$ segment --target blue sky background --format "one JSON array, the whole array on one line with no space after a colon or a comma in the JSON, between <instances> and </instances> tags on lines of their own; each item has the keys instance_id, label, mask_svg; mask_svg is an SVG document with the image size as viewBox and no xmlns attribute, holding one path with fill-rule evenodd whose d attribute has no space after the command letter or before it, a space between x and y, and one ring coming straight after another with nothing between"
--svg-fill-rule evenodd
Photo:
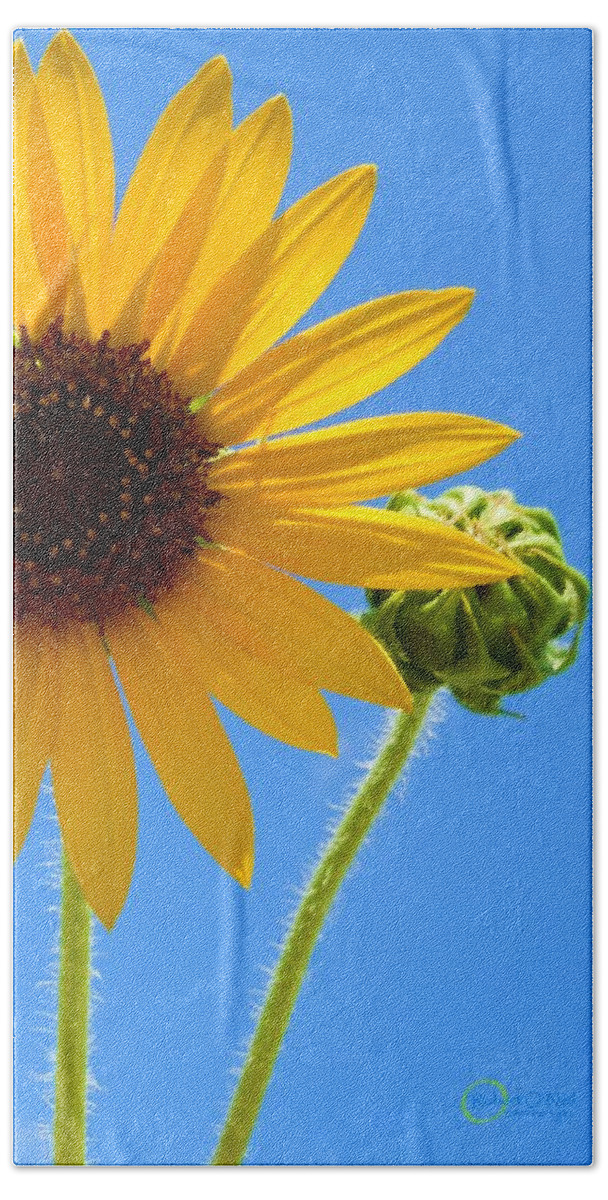
<instances>
[{"instance_id":1,"label":"blue sky background","mask_svg":"<svg viewBox=\"0 0 608 1200\"><path fill-rule=\"evenodd\" d=\"M588 630L574 669L517 702L525 721L474 716L440 696L429 735L351 871L315 954L245 1161L258 1164L581 1164L590 1155L590 655ZM590 34L584 30L96 30L74 31L101 80L114 139L119 197L161 109L207 58L224 52L234 73L236 120L279 91L287 93L294 114L294 157L282 208L345 167L368 161L379 164L378 190L364 233L343 269L303 325L378 295L410 288L467 285L478 289L472 312L428 360L357 409L361 416L423 408L473 413L513 425L525 436L505 454L458 480L514 489L522 502L550 507L558 518L571 563L590 571ZM138 861L128 904L111 935L96 925L89 1160L98 1164L204 1163L212 1152L276 949L327 831L373 753L386 718L380 709L332 696L341 739L341 757L327 760L280 745L223 711L251 790L257 829L257 865L251 892L243 893L200 848L172 810L136 737L141 815ZM49 1162L60 837L46 786L16 876L16 1161ZM510 1093L505 1114L488 1124L471 1124L459 1111L463 1089L481 1077L497 1078ZM497 1091L480 1088L468 1100L472 1113L483 1116L497 1107ZM35 66L52 34L38 29L23 35ZM347 608L361 608L360 592L329 587L322 590Z\"/></svg>"}]
</instances>

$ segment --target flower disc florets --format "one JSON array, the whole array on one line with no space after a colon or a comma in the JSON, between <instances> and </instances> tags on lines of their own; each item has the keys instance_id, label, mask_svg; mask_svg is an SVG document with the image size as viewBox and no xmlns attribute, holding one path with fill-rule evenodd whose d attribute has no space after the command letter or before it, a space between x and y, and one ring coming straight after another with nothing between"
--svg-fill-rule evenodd
<instances>
[{"instance_id":1,"label":"flower disc florets","mask_svg":"<svg viewBox=\"0 0 608 1200\"><path fill-rule=\"evenodd\" d=\"M24 329L15 352L15 582L17 617L55 625L72 620L94 620L102 627L106 619L132 604L153 602L159 591L172 586L205 532L205 512L216 496L205 487L205 465L217 449L202 437L184 399L174 391L167 376L154 370L145 354L146 344L112 347L107 332L95 344L63 331L58 321L34 344Z\"/></svg>"},{"instance_id":2,"label":"flower disc florets","mask_svg":"<svg viewBox=\"0 0 608 1200\"><path fill-rule=\"evenodd\" d=\"M520 505L509 491L486 493L476 487L459 487L431 501L413 491L398 493L388 506L411 515L440 520L509 555L526 568L526 572L500 583L455 590L391 592L376 590L367 593L371 609L361 621L385 645L412 691L427 691L446 685L465 707L483 714L503 713L502 698L528 690L567 668L574 660L589 600L589 586L585 578L565 561L558 526L549 511Z\"/></svg>"}]
</instances>

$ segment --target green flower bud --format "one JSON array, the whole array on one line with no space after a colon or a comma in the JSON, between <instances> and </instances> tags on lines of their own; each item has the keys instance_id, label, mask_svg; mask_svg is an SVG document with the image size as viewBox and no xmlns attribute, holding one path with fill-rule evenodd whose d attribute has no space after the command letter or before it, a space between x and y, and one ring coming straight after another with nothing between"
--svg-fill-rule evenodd
<instances>
[{"instance_id":1,"label":"green flower bud","mask_svg":"<svg viewBox=\"0 0 608 1200\"><path fill-rule=\"evenodd\" d=\"M565 561L559 530L551 513L544 509L521 506L508 491L488 493L472 486L453 488L432 501L410 490L393 496L388 507L411 515L443 521L508 554L528 569L525 573L503 582L455 590L413 591L397 592L373 590L366 593L371 609L362 616L362 623L386 647L412 691L421 692L447 686L459 702L472 711L485 714L503 714L502 698L529 690L566 669L574 662L588 606L590 588L586 579Z\"/></svg>"}]
</instances>

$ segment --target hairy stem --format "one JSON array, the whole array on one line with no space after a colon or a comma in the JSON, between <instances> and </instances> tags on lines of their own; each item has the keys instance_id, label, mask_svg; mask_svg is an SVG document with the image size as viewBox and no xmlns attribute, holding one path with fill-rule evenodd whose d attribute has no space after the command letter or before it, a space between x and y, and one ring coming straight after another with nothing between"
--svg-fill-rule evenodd
<instances>
[{"instance_id":1,"label":"hairy stem","mask_svg":"<svg viewBox=\"0 0 608 1200\"><path fill-rule=\"evenodd\" d=\"M84 1165L86 1156L86 1105L90 982L90 938L91 916L67 857L64 852L62 868L56 1075L55 1079L54 1164L59 1165Z\"/></svg>"},{"instance_id":2,"label":"hairy stem","mask_svg":"<svg viewBox=\"0 0 608 1200\"><path fill-rule=\"evenodd\" d=\"M433 693L415 695L413 712L398 714L369 772L357 792L327 847L298 908L275 970L264 1006L212 1161L213 1165L237 1165L242 1162L294 1007L315 945L332 904L352 862L403 769L423 724Z\"/></svg>"}]
</instances>

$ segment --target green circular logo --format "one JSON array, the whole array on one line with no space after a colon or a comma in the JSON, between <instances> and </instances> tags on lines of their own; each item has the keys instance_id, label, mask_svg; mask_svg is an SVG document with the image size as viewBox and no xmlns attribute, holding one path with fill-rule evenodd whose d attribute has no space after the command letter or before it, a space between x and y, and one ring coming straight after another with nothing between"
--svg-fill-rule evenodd
<instances>
[{"instance_id":1,"label":"green circular logo","mask_svg":"<svg viewBox=\"0 0 608 1200\"><path fill-rule=\"evenodd\" d=\"M480 1078L475 1081L466 1088L461 1098L460 1104L460 1108L463 1115L468 1121L474 1124L484 1124L495 1120L504 1114L508 1105L509 1097L507 1090L502 1083L495 1079L487 1078ZM500 1105L497 1110L489 1115L480 1117L474 1115L470 1110L468 1104L469 1098L476 1088L485 1085L497 1089L501 1099Z\"/></svg>"}]
</instances>

